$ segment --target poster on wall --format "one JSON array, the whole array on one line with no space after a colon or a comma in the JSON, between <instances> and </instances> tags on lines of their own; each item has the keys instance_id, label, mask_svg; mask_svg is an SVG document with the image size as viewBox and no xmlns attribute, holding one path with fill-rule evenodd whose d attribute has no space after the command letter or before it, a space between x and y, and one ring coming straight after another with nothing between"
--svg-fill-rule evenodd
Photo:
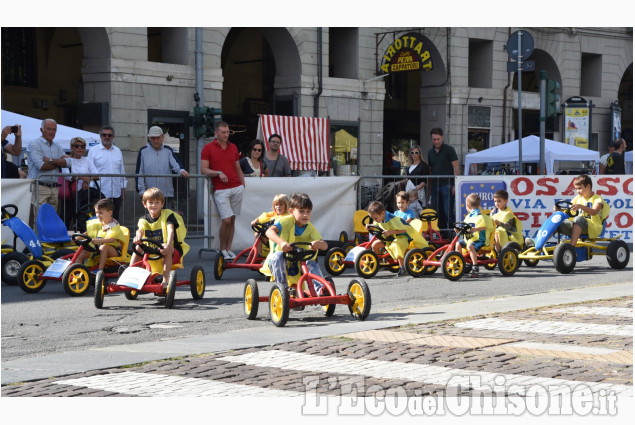
<instances>
[{"instance_id":1,"label":"poster on wall","mask_svg":"<svg viewBox=\"0 0 635 425\"><path fill-rule=\"evenodd\" d=\"M456 178L456 201L457 221L462 221L466 215L465 198L471 193L477 193L481 198L481 209L490 209L494 208L493 195L499 189L507 190L509 198L508 205L522 223L524 236L534 238L537 231L543 223L552 213L556 200L570 200L577 195L574 185L575 175L524 176L502 176L460 176ZM592 190L606 201L611 208L602 237L608 238L620 236L628 243L633 243L633 176L591 176L593 183Z\"/></svg>"},{"instance_id":2,"label":"poster on wall","mask_svg":"<svg viewBox=\"0 0 635 425\"><path fill-rule=\"evenodd\" d=\"M589 148L590 120L590 109L587 107L565 107L565 143L587 149Z\"/></svg>"}]
</instances>

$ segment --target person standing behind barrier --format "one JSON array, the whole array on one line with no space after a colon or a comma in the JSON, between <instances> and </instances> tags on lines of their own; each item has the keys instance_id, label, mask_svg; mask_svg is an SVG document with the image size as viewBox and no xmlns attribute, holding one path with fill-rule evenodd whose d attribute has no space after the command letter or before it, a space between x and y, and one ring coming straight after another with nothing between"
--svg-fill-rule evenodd
<instances>
[{"instance_id":1,"label":"person standing behind barrier","mask_svg":"<svg viewBox=\"0 0 635 425\"><path fill-rule=\"evenodd\" d=\"M77 217L78 209L82 205L77 205L77 199L85 200L89 198L85 194L89 187L91 180L99 178L84 176L74 177L68 176L64 178L71 182L71 189L70 197L64 201L66 206L63 210L63 218L67 228L70 228L71 223ZM71 156L71 165L70 169L63 169L63 173L68 173L93 175L97 175L98 172L94 165L84 155L86 151L86 141L80 137L76 137L70 140ZM85 221L83 225L78 231L85 232Z\"/></svg>"},{"instance_id":2,"label":"person standing behind barrier","mask_svg":"<svg viewBox=\"0 0 635 425\"><path fill-rule=\"evenodd\" d=\"M138 153L135 174L145 174L149 175L166 174L174 173L179 174L186 178L189 178L189 172L183 169L175 158L172 148L163 144L163 141L165 136L162 129L157 126L152 126L148 132L148 140L147 145L141 148ZM137 180L137 190L141 199L147 188L155 187L161 190L164 195L166 208L174 210L177 210L176 206L173 199L175 194L172 177L139 177Z\"/></svg>"},{"instance_id":3,"label":"person standing behind barrier","mask_svg":"<svg viewBox=\"0 0 635 425\"><path fill-rule=\"evenodd\" d=\"M612 175L621 175L625 174L625 163L623 153L626 147L626 142L624 139L620 138L615 141L614 146L614 150L611 154L607 159L607 163L606 167L605 174Z\"/></svg>"},{"instance_id":4,"label":"person standing behind barrier","mask_svg":"<svg viewBox=\"0 0 635 425\"><path fill-rule=\"evenodd\" d=\"M26 174L11 162L7 161L5 152L18 157L21 153L22 148L21 131L21 125L17 125L15 126L7 126L2 129L2 161L1 178L25 178ZM14 143L10 144L7 140L8 135L14 133ZM16 132L12 133L15 128Z\"/></svg>"},{"instance_id":5,"label":"person standing behind barrier","mask_svg":"<svg viewBox=\"0 0 635 425\"><path fill-rule=\"evenodd\" d=\"M56 210L58 203L58 176L53 176L39 177L42 173L55 171L59 172L60 167L70 167L71 161L60 146L53 142L57 131L57 124L55 120L47 118L43 120L40 129L42 136L28 144L27 151L29 168L28 175L28 179L38 179L37 186L33 193L32 199L32 203L35 209L34 214L34 220L36 219L39 207L45 203L50 203ZM36 190L38 194L38 204L36 204Z\"/></svg>"},{"instance_id":6,"label":"person standing behind barrier","mask_svg":"<svg viewBox=\"0 0 635 425\"><path fill-rule=\"evenodd\" d=\"M236 257L231 249L234 233L236 216L240 214L242 202L242 197L245 186L245 178L239 163L240 156L237 147L229 141L229 128L228 123L221 121L216 121L214 131L216 138L204 146L201 153L201 174L211 176L213 185L213 197L221 219L221 225L219 231L219 242L222 255L227 261Z\"/></svg>"},{"instance_id":7,"label":"person standing behind barrier","mask_svg":"<svg viewBox=\"0 0 635 425\"><path fill-rule=\"evenodd\" d=\"M440 128L433 128L430 133L433 146L428 153L428 163L431 175L459 175L459 169L458 158L455 149L451 146L444 143L443 130ZM437 211L439 220L439 227L442 229L447 229L454 224L455 217L454 208L454 197L455 193L454 178L443 178L430 181L430 194L432 207Z\"/></svg>"},{"instance_id":8,"label":"person standing behind barrier","mask_svg":"<svg viewBox=\"0 0 635 425\"><path fill-rule=\"evenodd\" d=\"M608 153L604 154L601 158L600 156L599 165L599 174L606 174L606 170L607 162L608 158L610 157L614 150L615 145L615 141L611 140L608 146Z\"/></svg>"},{"instance_id":9,"label":"person standing behind barrier","mask_svg":"<svg viewBox=\"0 0 635 425\"><path fill-rule=\"evenodd\" d=\"M263 158L269 172L270 177L291 177L291 171L288 159L284 155L280 153L280 148L282 141L281 135L273 134L269 138L269 148Z\"/></svg>"},{"instance_id":10,"label":"person standing behind barrier","mask_svg":"<svg viewBox=\"0 0 635 425\"><path fill-rule=\"evenodd\" d=\"M248 148L249 150L246 156L240 159L239 163L245 177L269 177L269 171L267 168L267 164L262 160L265 149L264 143L258 139L254 139L250 144Z\"/></svg>"},{"instance_id":11,"label":"person standing behind barrier","mask_svg":"<svg viewBox=\"0 0 635 425\"><path fill-rule=\"evenodd\" d=\"M107 125L102 127L99 133L102 144L94 146L89 150L88 159L94 166L100 174L116 174L125 175L124 165L121 150L113 144L115 132L112 126ZM101 177L99 180L99 188L94 180L89 186L100 189L104 196L113 200L115 206L113 213L115 220L120 221L119 216L120 209L123 202L127 180L125 177Z\"/></svg>"}]
</instances>

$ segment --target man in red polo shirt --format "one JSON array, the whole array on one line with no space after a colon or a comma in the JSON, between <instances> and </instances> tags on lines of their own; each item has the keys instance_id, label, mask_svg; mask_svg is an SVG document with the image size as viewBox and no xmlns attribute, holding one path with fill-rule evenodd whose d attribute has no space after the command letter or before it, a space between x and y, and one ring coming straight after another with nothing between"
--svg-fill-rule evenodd
<instances>
[{"instance_id":1,"label":"man in red polo shirt","mask_svg":"<svg viewBox=\"0 0 635 425\"><path fill-rule=\"evenodd\" d=\"M229 141L229 130L228 123L218 120L215 124L215 139L203 147L201 155L201 173L212 177L214 199L221 218L221 226L219 230L220 249L223 256L226 260L231 260L237 257L231 250L231 245L233 240L235 224L235 219L240 213L245 182L244 176L239 163L239 153L237 147Z\"/></svg>"}]
</instances>

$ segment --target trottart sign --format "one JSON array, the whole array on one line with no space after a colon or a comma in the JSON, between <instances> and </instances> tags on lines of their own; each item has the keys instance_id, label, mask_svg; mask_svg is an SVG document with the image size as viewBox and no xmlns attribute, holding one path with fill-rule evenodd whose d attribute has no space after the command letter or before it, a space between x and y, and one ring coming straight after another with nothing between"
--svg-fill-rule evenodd
<instances>
[{"instance_id":1,"label":"trottart sign","mask_svg":"<svg viewBox=\"0 0 635 425\"><path fill-rule=\"evenodd\" d=\"M384 54L381 70L386 73L423 70L430 71L432 68L432 62L430 53L422 39L416 34L408 34L394 40L392 44L389 46Z\"/></svg>"}]
</instances>

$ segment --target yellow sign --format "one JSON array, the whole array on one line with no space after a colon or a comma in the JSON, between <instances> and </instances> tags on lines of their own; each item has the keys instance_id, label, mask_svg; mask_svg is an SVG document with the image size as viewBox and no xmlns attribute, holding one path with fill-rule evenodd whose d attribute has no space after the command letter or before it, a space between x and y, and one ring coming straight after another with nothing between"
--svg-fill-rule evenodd
<instances>
[{"instance_id":1,"label":"yellow sign","mask_svg":"<svg viewBox=\"0 0 635 425\"><path fill-rule=\"evenodd\" d=\"M385 73L419 70L431 71L432 67L432 63L431 56L424 43L416 34L409 34L396 39L387 49L383 57L383 62L380 69Z\"/></svg>"}]
</instances>

